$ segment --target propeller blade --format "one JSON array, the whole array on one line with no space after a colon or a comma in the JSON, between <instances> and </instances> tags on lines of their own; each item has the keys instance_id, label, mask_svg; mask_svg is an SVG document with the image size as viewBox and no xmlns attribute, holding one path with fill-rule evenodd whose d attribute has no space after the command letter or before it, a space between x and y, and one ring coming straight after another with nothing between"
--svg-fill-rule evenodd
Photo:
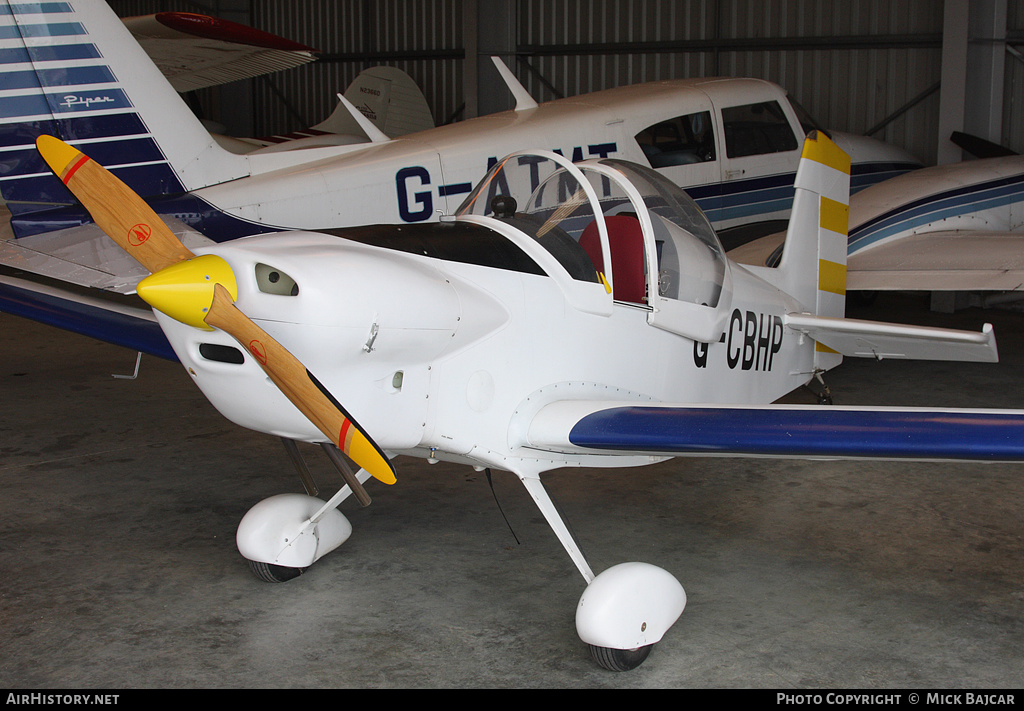
<instances>
[{"instance_id":1,"label":"propeller blade","mask_svg":"<svg viewBox=\"0 0 1024 711\"><path fill-rule=\"evenodd\" d=\"M152 274L138 284L137 293L154 308L184 323L200 328L220 328L249 350L282 393L326 436L359 466L383 483L392 484L396 481L394 466L383 452L299 360L236 307L237 283L227 262L216 255L196 256L182 244L161 219L136 193L99 164L57 138L41 134L36 143L38 151L53 171L85 207L102 230Z\"/></svg>"},{"instance_id":2,"label":"propeller blade","mask_svg":"<svg viewBox=\"0 0 1024 711\"><path fill-rule=\"evenodd\" d=\"M341 405L299 360L237 308L227 290L219 283L214 286L213 301L205 318L207 324L226 332L247 348L282 393L343 452L375 478L387 484L396 482L395 470L389 459Z\"/></svg>"},{"instance_id":3,"label":"propeller blade","mask_svg":"<svg viewBox=\"0 0 1024 711\"><path fill-rule=\"evenodd\" d=\"M194 256L170 230L154 211L135 192L97 163L59 139L48 135L40 135L36 142L37 150L57 176L86 208L98 226L120 246L148 270L153 273L175 263Z\"/></svg>"}]
</instances>

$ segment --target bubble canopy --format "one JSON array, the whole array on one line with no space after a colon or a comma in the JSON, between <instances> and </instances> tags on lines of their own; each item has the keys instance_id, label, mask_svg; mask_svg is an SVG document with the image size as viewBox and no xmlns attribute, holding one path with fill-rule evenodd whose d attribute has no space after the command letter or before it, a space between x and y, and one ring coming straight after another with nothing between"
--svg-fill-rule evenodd
<instances>
[{"instance_id":1,"label":"bubble canopy","mask_svg":"<svg viewBox=\"0 0 1024 711\"><path fill-rule=\"evenodd\" d=\"M559 154L542 151L516 152L495 164L457 210L456 218L471 216L491 218L512 227L544 247L575 281L604 283L616 302L675 313L648 318L651 323L682 334L712 341L723 310L731 298L729 265L718 237L696 203L681 189L655 170L622 160L606 158L574 164ZM690 327L684 323L688 318L699 325Z\"/></svg>"}]
</instances>

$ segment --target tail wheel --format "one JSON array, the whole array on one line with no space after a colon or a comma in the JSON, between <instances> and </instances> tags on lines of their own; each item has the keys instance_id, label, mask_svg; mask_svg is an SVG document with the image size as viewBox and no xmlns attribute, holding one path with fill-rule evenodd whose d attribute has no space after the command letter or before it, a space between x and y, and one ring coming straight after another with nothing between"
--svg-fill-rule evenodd
<instances>
[{"instance_id":1,"label":"tail wheel","mask_svg":"<svg viewBox=\"0 0 1024 711\"><path fill-rule=\"evenodd\" d=\"M617 649L588 645L595 660L600 666L608 670L618 672L631 670L639 666L648 656L654 645L653 644L631 649Z\"/></svg>"},{"instance_id":2,"label":"tail wheel","mask_svg":"<svg viewBox=\"0 0 1024 711\"><path fill-rule=\"evenodd\" d=\"M279 583L287 581L297 577L302 574L303 568L295 568L248 560L249 567L255 576L261 581L273 583Z\"/></svg>"}]
</instances>

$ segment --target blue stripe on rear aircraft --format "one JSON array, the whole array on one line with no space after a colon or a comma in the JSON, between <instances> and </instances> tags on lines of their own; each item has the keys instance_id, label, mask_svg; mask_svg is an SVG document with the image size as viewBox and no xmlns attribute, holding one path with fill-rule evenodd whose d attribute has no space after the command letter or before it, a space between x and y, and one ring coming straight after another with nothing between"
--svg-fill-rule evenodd
<instances>
[{"instance_id":1,"label":"blue stripe on rear aircraft","mask_svg":"<svg viewBox=\"0 0 1024 711\"><path fill-rule=\"evenodd\" d=\"M49 46L17 47L0 49L0 64L59 61L87 59L95 59L102 56L93 44L70 44L68 45L53 45Z\"/></svg>"},{"instance_id":2,"label":"blue stripe on rear aircraft","mask_svg":"<svg viewBox=\"0 0 1024 711\"><path fill-rule=\"evenodd\" d=\"M8 284L0 283L0 311L9 313L136 350L171 360L178 360L164 334L156 322L85 304L75 301L16 287Z\"/></svg>"},{"instance_id":3,"label":"blue stripe on rear aircraft","mask_svg":"<svg viewBox=\"0 0 1024 711\"><path fill-rule=\"evenodd\" d=\"M5 148L21 147L27 149L34 148L36 138L42 134L60 136L63 140L71 142L92 139L147 134L148 130L136 113L121 113L121 114L87 116L62 116L37 120L0 124L0 147Z\"/></svg>"},{"instance_id":4,"label":"blue stripe on rear aircraft","mask_svg":"<svg viewBox=\"0 0 1024 711\"><path fill-rule=\"evenodd\" d=\"M129 165L148 163L163 162L163 156L155 141L147 136L124 140L115 140L91 143L81 147L92 159L105 166L122 164ZM0 152L0 181L19 176L27 176L50 173L50 169L34 145L23 149Z\"/></svg>"},{"instance_id":5,"label":"blue stripe on rear aircraft","mask_svg":"<svg viewBox=\"0 0 1024 711\"><path fill-rule=\"evenodd\" d=\"M115 79L110 69L104 65L95 65L91 66L67 67L51 69L28 70L5 72L0 72L0 85L5 89L17 89L64 86L75 86L91 84L112 83Z\"/></svg>"},{"instance_id":6,"label":"blue stripe on rear aircraft","mask_svg":"<svg viewBox=\"0 0 1024 711\"><path fill-rule=\"evenodd\" d=\"M603 450L651 452L669 454L734 454L803 457L898 458L1015 461L1024 459L1024 412L950 412L914 410L850 410L826 407L816 409L617 407L585 416L572 429L568 439L576 446Z\"/></svg>"},{"instance_id":7,"label":"blue stripe on rear aircraft","mask_svg":"<svg viewBox=\"0 0 1024 711\"><path fill-rule=\"evenodd\" d=\"M86 29L78 22L66 22L64 23L53 23L29 25L12 25L0 26L0 40L7 39L53 37L77 36L87 34Z\"/></svg>"},{"instance_id":8,"label":"blue stripe on rear aircraft","mask_svg":"<svg viewBox=\"0 0 1024 711\"><path fill-rule=\"evenodd\" d=\"M69 2L38 2L36 3L11 3L0 7L0 15L29 14L58 13L66 13L73 12Z\"/></svg>"},{"instance_id":9,"label":"blue stripe on rear aircraft","mask_svg":"<svg viewBox=\"0 0 1024 711\"><path fill-rule=\"evenodd\" d=\"M216 242L223 242L251 235L280 231L278 227L254 223L225 213L203 200L191 194L183 193L151 197L146 200L158 214L171 216ZM13 215L11 225L17 237L21 237L74 227L92 222L88 213L79 205L67 206L9 203ZM15 206L25 207L19 212L15 212Z\"/></svg>"},{"instance_id":10,"label":"blue stripe on rear aircraft","mask_svg":"<svg viewBox=\"0 0 1024 711\"><path fill-rule=\"evenodd\" d=\"M0 189L13 214L20 215L25 213L49 209L53 206L39 203L49 203L70 205L75 202L69 191L52 173L48 173L6 181L0 181ZM171 167L165 162L151 164L126 166L110 169L112 173L144 197L181 193L185 190ZM17 221L12 221L16 235L20 237L58 228L54 227L28 232L20 232Z\"/></svg>"},{"instance_id":11,"label":"blue stripe on rear aircraft","mask_svg":"<svg viewBox=\"0 0 1024 711\"><path fill-rule=\"evenodd\" d=\"M1003 206L1021 200L1024 195L1024 174L1018 175L954 189L930 196L899 207L851 230L849 243L851 253L898 233L942 219Z\"/></svg>"},{"instance_id":12,"label":"blue stripe on rear aircraft","mask_svg":"<svg viewBox=\"0 0 1024 711\"><path fill-rule=\"evenodd\" d=\"M741 180L736 180L686 188L686 192L695 200L701 209L713 223L760 216L768 217L791 209L794 193L795 172ZM881 181L920 167L914 164L885 163L854 164L850 191L855 192Z\"/></svg>"}]
</instances>

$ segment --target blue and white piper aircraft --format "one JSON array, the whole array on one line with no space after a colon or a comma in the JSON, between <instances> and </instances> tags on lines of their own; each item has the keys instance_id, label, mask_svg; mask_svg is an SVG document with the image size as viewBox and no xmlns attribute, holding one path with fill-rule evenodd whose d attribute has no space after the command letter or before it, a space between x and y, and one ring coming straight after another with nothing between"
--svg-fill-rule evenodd
<instances>
[{"instance_id":1,"label":"blue and white piper aircraft","mask_svg":"<svg viewBox=\"0 0 1024 711\"><path fill-rule=\"evenodd\" d=\"M538 105L500 62L497 67L516 99L517 109L446 126L406 132L373 123L346 99L331 117L309 134L270 144L211 136L135 38L163 58L181 23L168 28L159 17L123 24L102 0L25 3L0 0L0 191L10 211L14 239L0 240L0 265L54 280L45 288L36 281L0 273L0 307L44 321L77 322L84 333L170 357L163 336L137 337L153 327L128 304L113 307L109 298L92 302L60 291L59 283L128 294L145 274L133 261L111 252L87 213L40 162L32 144L39 134L54 135L86 151L147 200L190 244L197 245L283 229L317 229L381 223L418 224L452 212L498 157L527 146L543 146L573 159L613 157L650 165L689 191L719 231L766 222L784 227L793 197L793 182L807 121L779 86L759 80L718 78L671 81L625 87ZM854 190L920 166L904 151L867 138L833 132L834 141L851 156ZM397 79L385 78L393 116L399 92ZM184 89L195 85L198 79L175 72L170 80ZM134 329L122 323L135 317Z\"/></svg>"},{"instance_id":2,"label":"blue and white piper aircraft","mask_svg":"<svg viewBox=\"0 0 1024 711\"><path fill-rule=\"evenodd\" d=\"M44 135L37 147L57 178L75 194L105 233L150 274L137 287L191 378L219 411L239 425L292 441L320 442L349 483L327 501L308 494L282 494L256 504L238 525L237 547L261 578L283 582L336 548L350 535L351 525L336 506L351 494L367 503L366 480L397 481L392 457L405 455L513 472L524 485L587 584L576 609L576 629L600 665L620 672L640 665L681 614L687 598L675 575L650 563L625 562L595 574L541 482L544 472L563 467L633 467L683 455L949 459L1013 461L1024 459L1024 411L945 410L771 405L840 363L843 356L993 361L998 357L991 327L976 333L844 319L850 160L829 138L814 131L804 143L784 252L778 268L745 267L729 261L711 224L681 188L648 167L607 157L574 163L551 151L516 152L498 161L452 213L435 222L265 234L189 249L136 194L76 148ZM643 353L646 367L636 368L636 353ZM342 452L360 468L352 473Z\"/></svg>"}]
</instances>

